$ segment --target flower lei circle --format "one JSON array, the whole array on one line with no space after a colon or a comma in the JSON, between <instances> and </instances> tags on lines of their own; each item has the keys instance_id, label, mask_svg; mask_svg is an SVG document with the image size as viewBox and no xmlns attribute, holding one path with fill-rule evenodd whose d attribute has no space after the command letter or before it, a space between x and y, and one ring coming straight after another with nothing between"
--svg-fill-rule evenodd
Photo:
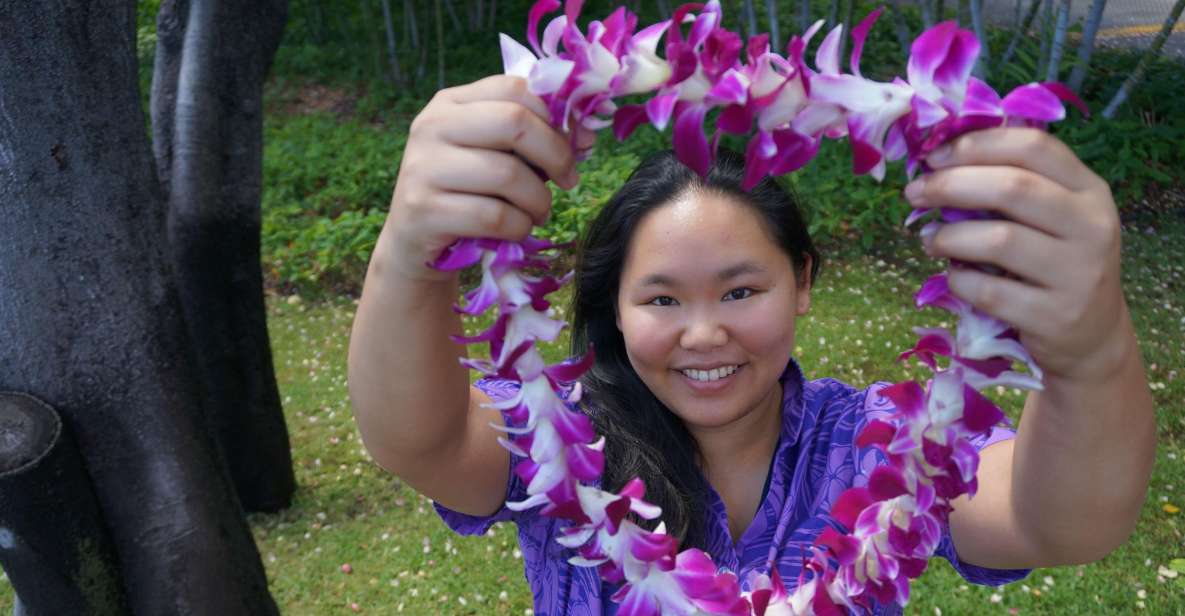
<instances>
[{"instance_id":1,"label":"flower lei circle","mask_svg":"<svg viewBox=\"0 0 1185 616\"><path fill-rule=\"evenodd\" d=\"M878 392L897 407L894 415L869 421L857 437L857 446L878 448L888 461L872 470L866 486L845 490L830 511L836 525L820 533L793 590L787 591L775 568L746 580L745 593L733 572L719 572L707 554L697 549L681 550L661 524L649 532L626 517L657 520L662 510L644 500L645 485L635 478L614 494L596 487L604 467L604 438L598 438L589 419L575 409L582 393L578 380L592 363L592 354L548 367L534 343L554 341L565 324L554 318L546 297L569 280L524 273L546 267L553 244L532 237L520 242L466 238L447 248L431 265L444 271L482 264L482 281L456 310L472 316L498 306L497 322L477 336L455 338L465 344L488 343L490 360L462 360L471 369L522 384L514 398L493 404L509 420L498 442L524 459L514 470L526 484L527 498L505 506L571 521L557 541L575 551L571 564L597 568L604 581L622 584L614 597L622 616L707 613L738 615L837 614L870 608L874 602L907 604L910 579L919 577L937 548L955 497L975 494L978 453L969 440L1004 420L1002 411L978 391L995 384L1040 390L1042 373L1009 325L979 312L949 291L945 273L927 279L915 296L917 307L934 306L957 315L957 329L917 328L918 342L900 358L915 358L934 371L925 385L908 380ZM1042 126L1065 117L1064 101L1085 106L1059 83L1035 83L1019 87L1002 98L988 85L970 75L981 46L973 33L947 21L922 33L911 46L906 78L884 83L862 77L859 64L866 36L883 9L873 12L851 31L850 74L841 70L842 25L835 27L819 45L813 69L804 62L805 49L823 21L790 40L784 57L770 49L766 34L748 40L722 27L719 0L680 6L668 20L637 30L637 16L621 7L582 32L576 24L583 2L570 0L537 38L541 18L561 7L559 0L538 0L530 10L526 47L503 34L500 38L505 72L526 79L529 89L548 105L552 124L566 130L572 121L594 130L609 127L623 140L645 121L662 131L673 119L676 156L700 175L706 175L721 134L745 135L757 127L746 148L746 190L766 176L793 172L813 159L823 138L847 137L853 150L853 172L883 179L886 161L904 159L909 176L926 170L923 159L934 149L964 132L999 126ZM939 225L986 214L942 208L920 233L934 233ZM618 106L613 99L632 94L652 94L646 103ZM706 113L720 108L711 142L703 134ZM931 212L914 210L908 224ZM1015 361L1027 365L1027 372L1013 371ZM656 52L665 35L664 58Z\"/></svg>"}]
</instances>

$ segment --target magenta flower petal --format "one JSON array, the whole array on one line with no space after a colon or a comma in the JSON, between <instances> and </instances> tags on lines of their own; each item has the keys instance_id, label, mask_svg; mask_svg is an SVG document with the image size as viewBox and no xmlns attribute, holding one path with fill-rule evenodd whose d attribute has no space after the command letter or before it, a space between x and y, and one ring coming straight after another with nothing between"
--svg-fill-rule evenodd
<instances>
[{"instance_id":1,"label":"magenta flower petal","mask_svg":"<svg viewBox=\"0 0 1185 616\"><path fill-rule=\"evenodd\" d=\"M878 391L878 395L891 401L899 413L906 417L913 417L920 413L924 407L925 402L925 392L917 382L907 381L882 388Z\"/></svg>"},{"instance_id":2,"label":"magenta flower petal","mask_svg":"<svg viewBox=\"0 0 1185 616\"><path fill-rule=\"evenodd\" d=\"M647 109L641 105L625 105L618 108L613 117L613 131L614 135L619 141L623 141L634 132L639 125L647 120Z\"/></svg>"},{"instance_id":3,"label":"magenta flower petal","mask_svg":"<svg viewBox=\"0 0 1185 616\"><path fill-rule=\"evenodd\" d=\"M873 499L880 501L888 500L908 493L908 489L905 478L899 470L891 466L883 465L875 468L869 477L868 488Z\"/></svg>"},{"instance_id":4,"label":"magenta flower petal","mask_svg":"<svg viewBox=\"0 0 1185 616\"><path fill-rule=\"evenodd\" d=\"M646 102L645 107L648 117L652 125L657 129L661 131L665 129L675 108L678 97L678 92L673 92L666 94L658 95Z\"/></svg>"},{"instance_id":5,"label":"magenta flower petal","mask_svg":"<svg viewBox=\"0 0 1185 616\"><path fill-rule=\"evenodd\" d=\"M969 82L961 113L971 115L1002 116L1004 112L1001 99L997 92L987 84L980 80L972 77Z\"/></svg>"},{"instance_id":6,"label":"magenta flower petal","mask_svg":"<svg viewBox=\"0 0 1185 616\"><path fill-rule=\"evenodd\" d=\"M820 74L827 75L840 75L840 44L842 41L842 34L844 26L841 24L834 27L828 34L820 45L816 53L816 65Z\"/></svg>"},{"instance_id":7,"label":"magenta flower petal","mask_svg":"<svg viewBox=\"0 0 1185 616\"><path fill-rule=\"evenodd\" d=\"M627 584L612 596L612 600L619 602L617 613L621 616L660 616L659 605L655 597L639 587Z\"/></svg>"},{"instance_id":8,"label":"magenta flower petal","mask_svg":"<svg viewBox=\"0 0 1185 616\"><path fill-rule=\"evenodd\" d=\"M831 515L839 522L849 528L853 528L857 519L861 512L874 502L867 488L848 488L835 501L831 510Z\"/></svg>"},{"instance_id":9,"label":"magenta flower petal","mask_svg":"<svg viewBox=\"0 0 1185 616\"><path fill-rule=\"evenodd\" d=\"M859 65L863 48L867 35L877 19L885 10L883 6L873 11L868 15L851 31L852 45L852 49L850 61L850 70L856 75L861 75Z\"/></svg>"},{"instance_id":10,"label":"magenta flower petal","mask_svg":"<svg viewBox=\"0 0 1185 616\"><path fill-rule=\"evenodd\" d=\"M1065 115L1065 109L1058 97L1049 89L1040 84L1033 83L1018 87L1005 96L1002 102L1002 107L1007 116L1042 122L1052 122L1064 119Z\"/></svg>"},{"instance_id":11,"label":"magenta flower petal","mask_svg":"<svg viewBox=\"0 0 1185 616\"><path fill-rule=\"evenodd\" d=\"M748 83L744 76L738 71L734 69L728 69L711 88L705 97L705 102L711 105L731 104L736 105L744 105L747 99Z\"/></svg>"},{"instance_id":12,"label":"magenta flower petal","mask_svg":"<svg viewBox=\"0 0 1185 616\"><path fill-rule=\"evenodd\" d=\"M1086 103L1071 90L1063 84L1056 82L1044 82L1039 84L1047 89L1063 102L1067 102L1074 105L1084 116L1089 117L1090 113Z\"/></svg>"},{"instance_id":13,"label":"magenta flower petal","mask_svg":"<svg viewBox=\"0 0 1185 616\"><path fill-rule=\"evenodd\" d=\"M858 435L856 441L857 447L867 447L873 445L887 446L895 433L897 428L893 424L877 419L868 422Z\"/></svg>"},{"instance_id":14,"label":"magenta flower petal","mask_svg":"<svg viewBox=\"0 0 1185 616\"><path fill-rule=\"evenodd\" d=\"M675 152L680 161L702 177L707 176L711 162L711 157L707 140L703 131L703 121L707 108L701 105L686 105L678 116L675 123L673 143Z\"/></svg>"},{"instance_id":15,"label":"magenta flower petal","mask_svg":"<svg viewBox=\"0 0 1185 616\"><path fill-rule=\"evenodd\" d=\"M528 24L527 35L529 43L537 56L545 55L539 45L538 34L538 26L543 16L559 8L561 4L558 0L537 0L530 10L528 16Z\"/></svg>"},{"instance_id":16,"label":"magenta flower petal","mask_svg":"<svg viewBox=\"0 0 1185 616\"><path fill-rule=\"evenodd\" d=\"M726 106L721 113L717 121L717 127L723 132L736 135L742 135L747 133L751 129L753 121L753 115L751 110L748 105L740 104Z\"/></svg>"},{"instance_id":17,"label":"magenta flower petal","mask_svg":"<svg viewBox=\"0 0 1185 616\"><path fill-rule=\"evenodd\" d=\"M962 421L968 431L976 433L984 432L1000 422L1004 417L1003 412L992 402L970 386L964 384L964 408Z\"/></svg>"},{"instance_id":18,"label":"magenta flower petal","mask_svg":"<svg viewBox=\"0 0 1185 616\"><path fill-rule=\"evenodd\" d=\"M566 460L568 468L579 481L594 481L601 476L604 466L604 453L579 444L566 448Z\"/></svg>"}]
</instances>

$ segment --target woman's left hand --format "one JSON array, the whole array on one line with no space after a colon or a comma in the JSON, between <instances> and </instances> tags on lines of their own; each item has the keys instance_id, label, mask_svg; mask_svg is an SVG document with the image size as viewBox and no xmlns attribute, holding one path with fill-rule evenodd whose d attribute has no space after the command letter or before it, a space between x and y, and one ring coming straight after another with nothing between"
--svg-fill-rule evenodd
<instances>
[{"instance_id":1,"label":"woman's left hand","mask_svg":"<svg viewBox=\"0 0 1185 616\"><path fill-rule=\"evenodd\" d=\"M1010 275L995 275L969 268L953 267L948 278L952 292L983 311L1016 327L1024 344L1049 378L1098 379L1108 376L1134 342L1120 280L1120 228L1116 206L1108 184L1083 164L1065 144L1041 130L1021 128L1000 128L969 133L932 153L927 162L935 170L909 183L905 195L915 207L944 207L991 211L1003 217L997 220L976 220L947 224L924 241L930 255L996 266Z\"/></svg>"}]
</instances>

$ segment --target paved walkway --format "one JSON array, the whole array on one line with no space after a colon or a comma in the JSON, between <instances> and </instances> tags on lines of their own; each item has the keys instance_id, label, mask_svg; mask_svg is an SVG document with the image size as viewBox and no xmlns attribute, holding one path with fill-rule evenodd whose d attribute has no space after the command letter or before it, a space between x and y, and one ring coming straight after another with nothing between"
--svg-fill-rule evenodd
<instances>
[{"instance_id":1,"label":"paved walkway","mask_svg":"<svg viewBox=\"0 0 1185 616\"><path fill-rule=\"evenodd\" d=\"M1097 36L1097 44L1130 47L1144 50L1160 30L1173 5L1173 0L1110 0L1106 6L1101 27ZM985 0L985 13L990 21L1003 25L1014 24L1016 0ZM1161 54L1185 59L1185 14L1182 14ZM1084 22L1092 0L1073 0L1071 7L1071 20ZM1023 10L1028 10L1030 0L1022 0Z\"/></svg>"}]
</instances>

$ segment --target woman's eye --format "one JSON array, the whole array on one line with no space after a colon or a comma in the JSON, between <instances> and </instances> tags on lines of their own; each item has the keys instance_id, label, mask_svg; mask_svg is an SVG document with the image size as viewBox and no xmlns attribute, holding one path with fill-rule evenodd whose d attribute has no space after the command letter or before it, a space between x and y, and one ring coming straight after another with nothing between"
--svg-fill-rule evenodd
<instances>
[{"instance_id":1,"label":"woman's eye","mask_svg":"<svg viewBox=\"0 0 1185 616\"><path fill-rule=\"evenodd\" d=\"M675 299L669 296L659 296L649 301L648 304L652 305L661 306L671 306L677 303Z\"/></svg>"},{"instance_id":2,"label":"woman's eye","mask_svg":"<svg viewBox=\"0 0 1185 616\"><path fill-rule=\"evenodd\" d=\"M749 297L753 294L753 290L750 288L744 287L731 290L722 298L727 301L732 301L745 299Z\"/></svg>"}]
</instances>

